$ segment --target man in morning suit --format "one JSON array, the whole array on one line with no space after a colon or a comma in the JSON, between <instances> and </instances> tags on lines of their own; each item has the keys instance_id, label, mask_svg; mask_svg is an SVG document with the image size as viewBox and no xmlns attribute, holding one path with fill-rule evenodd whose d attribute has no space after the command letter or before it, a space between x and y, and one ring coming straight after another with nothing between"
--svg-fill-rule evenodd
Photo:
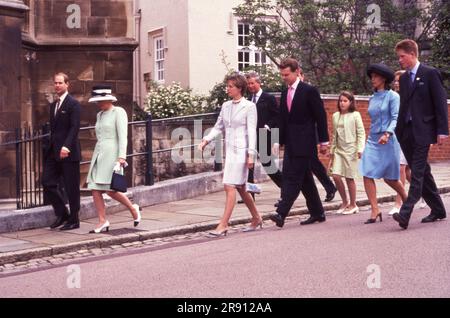
<instances>
[{"instance_id":1,"label":"man in morning suit","mask_svg":"<svg viewBox=\"0 0 450 318\"><path fill-rule=\"evenodd\" d=\"M311 171L317 178L322 185L326 192L325 203L333 200L337 191L336 187L333 183L328 175L327 171L320 160L318 154L317 147L315 147L313 155L311 159ZM302 69L299 68L299 77L300 81L305 82L305 77ZM316 133L316 137L318 141L318 138Z\"/></svg>"},{"instance_id":2,"label":"man in morning suit","mask_svg":"<svg viewBox=\"0 0 450 318\"><path fill-rule=\"evenodd\" d=\"M80 164L81 154L78 136L80 121L80 105L78 101L68 94L69 80L67 75L63 73L58 73L54 75L54 86L57 97L56 101L50 105L50 140L48 148L45 151L44 168L42 182L44 189L44 193L53 207L57 218L50 228L56 228L64 224L60 230L70 230L79 228L80 190ZM68 197L70 209L70 214L66 207L62 196L57 186L61 178Z\"/></svg>"},{"instance_id":3,"label":"man in morning suit","mask_svg":"<svg viewBox=\"0 0 450 318\"><path fill-rule=\"evenodd\" d=\"M395 50L401 67L407 70L400 78L400 107L397 124L395 131L406 159L411 170L411 180L407 198L401 207L399 213L395 213L393 217L403 229L407 229L414 206L422 196L425 201L431 209L431 213L426 217L422 219L422 224L446 218L446 211L433 177L427 159L431 144L442 144L449 133L447 99L441 76L439 71L418 61L418 44L412 40L407 39L397 43Z\"/></svg>"},{"instance_id":4,"label":"man in morning suit","mask_svg":"<svg viewBox=\"0 0 450 318\"><path fill-rule=\"evenodd\" d=\"M248 99L256 105L257 111L257 149L261 163L268 175L280 189L282 185L282 175L275 163L275 158L272 154L272 142L271 129L278 127L277 121L279 113L278 105L274 96L265 92L261 88L261 80L259 76L256 72L251 72L246 74L247 86L250 95ZM254 169L249 169L248 182L254 183ZM264 144L259 144L265 139L268 141Z\"/></svg>"},{"instance_id":5,"label":"man in morning suit","mask_svg":"<svg viewBox=\"0 0 450 318\"><path fill-rule=\"evenodd\" d=\"M293 204L302 190L310 214L310 218L300 223L302 225L311 224L317 222L322 222L326 220L323 207L311 171L311 159L314 153L314 147L317 147L316 140L316 126L321 153L325 154L328 147L328 137L326 113L318 90L311 85L301 82L298 76L299 64L295 59L289 58L281 61L279 68L282 79L288 85L288 89L283 91L280 101L280 117L279 121L280 137L280 144L285 146L283 165L283 183L281 191L281 198L277 210L277 214L270 216L271 220L275 222L278 227L282 227L287 216Z\"/></svg>"}]
</instances>

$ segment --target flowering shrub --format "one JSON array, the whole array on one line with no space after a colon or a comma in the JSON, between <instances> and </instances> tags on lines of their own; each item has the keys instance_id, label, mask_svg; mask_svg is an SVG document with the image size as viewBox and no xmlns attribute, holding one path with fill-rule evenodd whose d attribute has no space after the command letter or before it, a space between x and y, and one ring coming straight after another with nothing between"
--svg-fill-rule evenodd
<instances>
[{"instance_id":1,"label":"flowering shrub","mask_svg":"<svg viewBox=\"0 0 450 318\"><path fill-rule=\"evenodd\" d=\"M192 94L192 90L182 88L180 84L173 82L170 86L152 85L152 88L147 97L144 107L144 111L152 113L153 118L164 118L189 115L193 114L204 113L210 111L204 96Z\"/></svg>"}]
</instances>

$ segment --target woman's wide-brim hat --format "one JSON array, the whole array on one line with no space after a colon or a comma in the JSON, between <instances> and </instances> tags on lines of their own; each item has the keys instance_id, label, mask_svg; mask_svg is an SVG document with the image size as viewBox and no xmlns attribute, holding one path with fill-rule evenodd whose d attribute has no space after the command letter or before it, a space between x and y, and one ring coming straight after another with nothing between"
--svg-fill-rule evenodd
<instances>
[{"instance_id":1,"label":"woman's wide-brim hat","mask_svg":"<svg viewBox=\"0 0 450 318\"><path fill-rule=\"evenodd\" d=\"M395 76L394 72L386 65L382 63L377 63L379 64L373 64L369 66L367 70L367 74L370 78L372 73L374 73L379 75L386 79L387 84L391 83L394 80Z\"/></svg>"},{"instance_id":2,"label":"woman's wide-brim hat","mask_svg":"<svg viewBox=\"0 0 450 318\"><path fill-rule=\"evenodd\" d=\"M105 85L101 85L97 86L94 86L92 90L91 97L89 100L89 102L109 101L116 102L117 98L116 97L112 95L112 90L111 86Z\"/></svg>"}]
</instances>

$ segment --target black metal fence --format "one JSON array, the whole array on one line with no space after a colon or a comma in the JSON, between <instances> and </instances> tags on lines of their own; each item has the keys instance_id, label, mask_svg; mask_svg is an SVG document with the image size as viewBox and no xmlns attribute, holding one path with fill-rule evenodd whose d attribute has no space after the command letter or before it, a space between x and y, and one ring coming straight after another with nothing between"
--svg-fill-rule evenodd
<instances>
[{"instance_id":1,"label":"black metal fence","mask_svg":"<svg viewBox=\"0 0 450 318\"><path fill-rule=\"evenodd\" d=\"M16 154L16 197L17 209L23 209L44 205L44 193L41 185L43 153L44 144L46 143L49 136L48 130L48 126L44 125L39 130L33 130L29 128L15 130L15 136L16 140L14 141Z\"/></svg>"},{"instance_id":2,"label":"black metal fence","mask_svg":"<svg viewBox=\"0 0 450 318\"><path fill-rule=\"evenodd\" d=\"M16 160L16 197L17 209L26 209L41 206L46 204L41 180L42 176L44 157L43 150L50 137L48 124L36 129L27 128L15 130L15 140L0 144L0 146L15 146ZM217 113L202 114L153 120L150 113L146 120L129 122L129 126L140 126L145 125L145 152L133 152L127 155L127 159L138 156L145 156L146 167L145 172L145 185L154 185L153 164L153 155L178 149L196 147L197 145L192 144L179 147L160 149L153 152L152 145L153 136L152 133L153 123L160 122L179 121L194 120L195 118L210 117L216 118ZM221 161L216 158L214 164L214 171L220 171L222 167ZM95 129L95 126L81 127L79 132ZM90 164L90 161L81 161L80 165Z\"/></svg>"}]
</instances>

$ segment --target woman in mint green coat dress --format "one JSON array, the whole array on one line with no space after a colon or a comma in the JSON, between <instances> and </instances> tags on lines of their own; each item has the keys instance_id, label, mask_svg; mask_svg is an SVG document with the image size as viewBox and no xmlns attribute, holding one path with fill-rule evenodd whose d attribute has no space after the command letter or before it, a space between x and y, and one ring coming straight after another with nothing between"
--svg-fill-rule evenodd
<instances>
[{"instance_id":1,"label":"woman in mint green coat dress","mask_svg":"<svg viewBox=\"0 0 450 318\"><path fill-rule=\"evenodd\" d=\"M138 225L141 218L139 205L130 203L132 202L122 193L111 190L110 185L113 172L116 166L124 167L126 163L127 133L128 120L126 112L123 108L115 106L112 103L118 100L111 93L111 86L94 86L92 96L88 102L96 102L99 106L101 110L97 115L97 119L95 129L97 140L91 162L87 178L88 188L92 190L93 199L99 218L99 223L91 233L100 233L104 229L108 232L110 224L106 217L105 205L102 194L105 192L112 198L125 205L130 211L134 220L134 226Z\"/></svg>"}]
</instances>

